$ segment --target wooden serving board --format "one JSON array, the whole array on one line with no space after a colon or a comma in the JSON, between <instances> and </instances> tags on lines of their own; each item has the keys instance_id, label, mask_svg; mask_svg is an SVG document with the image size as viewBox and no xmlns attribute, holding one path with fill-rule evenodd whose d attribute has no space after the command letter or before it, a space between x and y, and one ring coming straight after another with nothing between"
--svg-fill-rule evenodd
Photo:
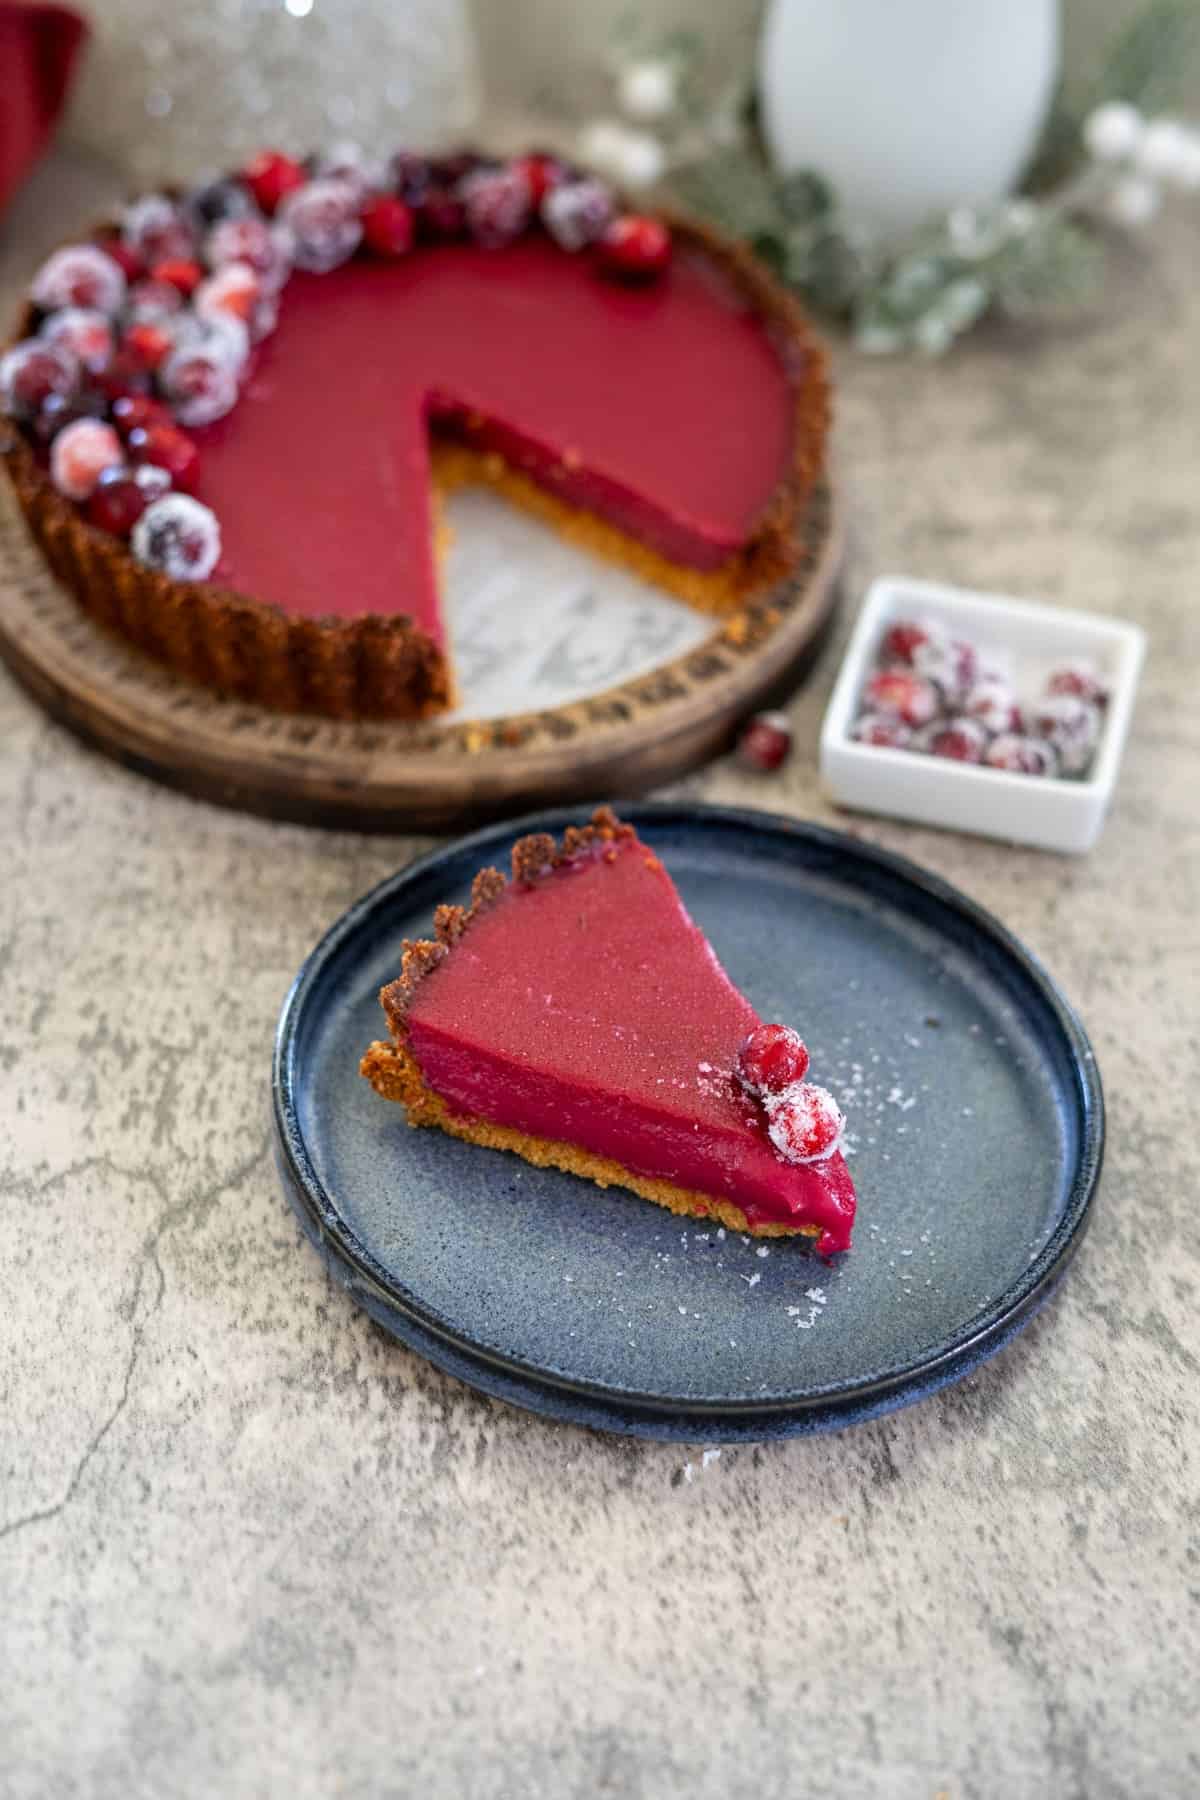
<instances>
[{"instance_id":1,"label":"wooden serving board","mask_svg":"<svg viewBox=\"0 0 1200 1800\"><path fill-rule=\"evenodd\" d=\"M698 646L627 681L560 706L474 721L348 722L275 713L237 702L178 678L89 620L49 573L26 531L6 482L0 484L0 657L45 709L90 744L145 774L211 802L299 822L372 830L442 830L551 803L631 793L674 778L726 749L742 719L792 687L814 657L833 610L842 536L839 509L828 486L815 492L804 522L805 551L793 578L728 623L718 621Z\"/></svg>"}]
</instances>

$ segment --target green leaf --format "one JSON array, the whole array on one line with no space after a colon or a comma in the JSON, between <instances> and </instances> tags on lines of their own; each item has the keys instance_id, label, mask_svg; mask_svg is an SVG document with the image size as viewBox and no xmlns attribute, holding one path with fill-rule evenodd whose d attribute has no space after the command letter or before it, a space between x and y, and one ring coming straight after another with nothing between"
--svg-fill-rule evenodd
<instances>
[{"instance_id":1,"label":"green leaf","mask_svg":"<svg viewBox=\"0 0 1200 1800\"><path fill-rule=\"evenodd\" d=\"M1170 107L1190 92L1200 58L1200 9L1194 0L1154 0L1111 41L1097 72L1084 111L1108 99L1122 99L1150 113Z\"/></svg>"},{"instance_id":2,"label":"green leaf","mask_svg":"<svg viewBox=\"0 0 1200 1800\"><path fill-rule=\"evenodd\" d=\"M1103 253L1097 241L1075 223L1056 215L1043 216L1029 232L994 260L989 273L997 304L1013 316L1053 310L1077 304L1095 290L1103 263Z\"/></svg>"},{"instance_id":3,"label":"green leaf","mask_svg":"<svg viewBox=\"0 0 1200 1800\"><path fill-rule=\"evenodd\" d=\"M782 222L771 175L762 161L746 148L730 148L677 171L671 178L671 189L681 204L728 232L742 237L777 236Z\"/></svg>"}]
</instances>

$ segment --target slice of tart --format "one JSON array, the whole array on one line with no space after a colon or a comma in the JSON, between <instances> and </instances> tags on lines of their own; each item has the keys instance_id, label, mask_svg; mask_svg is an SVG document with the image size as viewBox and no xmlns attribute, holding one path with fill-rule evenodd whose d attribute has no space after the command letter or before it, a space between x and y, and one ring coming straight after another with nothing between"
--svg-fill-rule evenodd
<instances>
[{"instance_id":1,"label":"slice of tart","mask_svg":"<svg viewBox=\"0 0 1200 1800\"><path fill-rule=\"evenodd\" d=\"M587 827L566 831L561 846L545 834L525 837L514 846L512 880L490 867L475 876L471 905L438 907L434 940L405 943L400 976L380 993L392 1037L369 1047L360 1070L382 1096L404 1105L410 1126L424 1126L632 1192L667 1208L760 1236L802 1235L825 1256L848 1248L857 1199L840 1147L843 1121L831 1095L805 1080L809 1056L796 1032L763 1021L726 975L657 856L606 808Z\"/></svg>"}]
</instances>

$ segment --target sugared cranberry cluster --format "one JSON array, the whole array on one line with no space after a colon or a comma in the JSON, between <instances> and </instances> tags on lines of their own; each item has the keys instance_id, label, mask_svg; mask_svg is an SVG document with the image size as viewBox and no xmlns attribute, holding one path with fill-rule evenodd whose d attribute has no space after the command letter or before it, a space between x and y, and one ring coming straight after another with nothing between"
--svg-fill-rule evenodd
<instances>
[{"instance_id":1,"label":"sugared cranberry cluster","mask_svg":"<svg viewBox=\"0 0 1200 1800\"><path fill-rule=\"evenodd\" d=\"M1086 777L1100 736L1108 690L1096 670L1084 663L1066 663L1051 672L1039 697L1023 703L1010 679L966 640L956 638L936 620L922 619L894 622L883 638L876 667L868 679L851 733L854 740L873 746L914 751L986 767L1037 776Z\"/></svg>"},{"instance_id":2,"label":"sugared cranberry cluster","mask_svg":"<svg viewBox=\"0 0 1200 1800\"><path fill-rule=\"evenodd\" d=\"M806 1164L825 1160L840 1147L846 1121L832 1096L823 1088L805 1080L810 1058L806 1045L795 1031L777 1022L756 1027L740 1048L735 1072L738 1083L763 1107L768 1135L778 1154L787 1162Z\"/></svg>"},{"instance_id":3,"label":"sugared cranberry cluster","mask_svg":"<svg viewBox=\"0 0 1200 1800\"><path fill-rule=\"evenodd\" d=\"M498 163L472 154L431 159L406 152L375 160L344 144L302 163L277 151L262 152L239 172L177 196L150 194L129 204L116 227L54 253L38 272L30 290L37 330L0 357L0 411L16 421L44 459L53 484L99 528L129 540L139 560L176 578L205 579L220 561L220 531L215 515L193 497L201 458L187 430L209 424L233 409L259 344L276 325L280 295L293 269L326 273L357 254L391 261L419 246L461 239L500 249L534 228L544 230L564 251L589 253L600 272L624 280L653 280L664 272L672 256L669 232L654 218L622 214L605 185L560 159L537 153Z\"/></svg>"}]
</instances>

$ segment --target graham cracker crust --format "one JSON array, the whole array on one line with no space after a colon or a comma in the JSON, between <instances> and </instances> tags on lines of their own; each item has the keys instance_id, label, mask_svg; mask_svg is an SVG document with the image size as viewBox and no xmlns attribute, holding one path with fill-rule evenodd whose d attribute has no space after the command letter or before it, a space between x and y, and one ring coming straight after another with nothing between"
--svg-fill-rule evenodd
<instances>
[{"instance_id":1,"label":"graham cracker crust","mask_svg":"<svg viewBox=\"0 0 1200 1800\"><path fill-rule=\"evenodd\" d=\"M0 423L0 453L31 531L52 570L91 617L186 679L268 709L346 719L417 719L435 716L455 703L452 672L442 649L406 615L297 619L263 600L209 583L176 581L140 564L121 541L93 526L54 486L24 437ZM795 301L749 251L707 226L662 214L679 244L697 251L722 270L765 321L780 355L793 398L794 433L789 466L740 551L714 570L699 571L671 561L599 516L570 505L499 458L464 443L433 439L434 485L442 491L471 482L485 483L595 555L620 564L709 614L728 615L751 595L784 579L800 557L799 519L823 467L829 416L829 386L825 356ZM26 305L17 326L18 339L34 330L38 314Z\"/></svg>"},{"instance_id":2,"label":"graham cracker crust","mask_svg":"<svg viewBox=\"0 0 1200 1800\"><path fill-rule=\"evenodd\" d=\"M462 1140L513 1153L535 1166L556 1168L604 1187L619 1186L678 1215L714 1220L728 1229L757 1237L820 1236L820 1227L772 1222L752 1225L734 1202L635 1173L617 1161L596 1155L570 1143L536 1136L474 1116L455 1114L425 1082L408 1042L407 1016L415 989L442 962L476 918L504 893L510 882L498 869L486 868L475 876L470 907L440 906L435 913L435 940L404 941L400 976L381 990L380 996L393 1040L372 1042L360 1062L360 1072L380 1096L403 1105L410 1128L434 1127ZM606 807L596 810L589 826L567 828L561 844L546 833L519 839L512 851L512 884L529 884L600 845L611 845L634 834Z\"/></svg>"}]
</instances>

